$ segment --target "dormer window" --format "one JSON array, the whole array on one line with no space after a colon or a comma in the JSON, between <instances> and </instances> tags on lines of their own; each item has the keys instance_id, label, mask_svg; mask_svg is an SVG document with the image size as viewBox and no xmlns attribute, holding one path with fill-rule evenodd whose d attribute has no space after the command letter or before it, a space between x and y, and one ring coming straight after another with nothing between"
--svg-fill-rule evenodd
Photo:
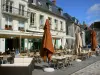
<instances>
[{"instance_id":1,"label":"dormer window","mask_svg":"<svg viewBox=\"0 0 100 75\"><path fill-rule=\"evenodd\" d=\"M59 13L62 15L63 15L63 10L60 8L58 8Z\"/></svg>"},{"instance_id":2,"label":"dormer window","mask_svg":"<svg viewBox=\"0 0 100 75\"><path fill-rule=\"evenodd\" d=\"M36 0L31 0L31 3L34 5L36 5Z\"/></svg>"},{"instance_id":3,"label":"dormer window","mask_svg":"<svg viewBox=\"0 0 100 75\"><path fill-rule=\"evenodd\" d=\"M39 1L38 0L38 5L42 6L41 2Z\"/></svg>"},{"instance_id":4,"label":"dormer window","mask_svg":"<svg viewBox=\"0 0 100 75\"><path fill-rule=\"evenodd\" d=\"M50 3L46 3L47 6L50 11L52 11L52 7Z\"/></svg>"},{"instance_id":5,"label":"dormer window","mask_svg":"<svg viewBox=\"0 0 100 75\"><path fill-rule=\"evenodd\" d=\"M49 10L52 11L52 7L53 6L49 5Z\"/></svg>"}]
</instances>

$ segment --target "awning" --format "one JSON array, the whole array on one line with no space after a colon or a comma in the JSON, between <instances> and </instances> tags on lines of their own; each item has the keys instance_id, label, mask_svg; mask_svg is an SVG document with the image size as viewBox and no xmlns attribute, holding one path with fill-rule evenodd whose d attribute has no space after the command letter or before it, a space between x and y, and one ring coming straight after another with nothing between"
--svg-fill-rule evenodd
<instances>
[{"instance_id":1,"label":"awning","mask_svg":"<svg viewBox=\"0 0 100 75\"><path fill-rule=\"evenodd\" d=\"M69 35L65 35L67 36L62 36L62 38L69 39L76 40L74 39L76 38Z\"/></svg>"},{"instance_id":2,"label":"awning","mask_svg":"<svg viewBox=\"0 0 100 75\"><path fill-rule=\"evenodd\" d=\"M18 31L4 30L0 30L0 38L9 38L20 37L21 35L21 38L42 38L43 37L43 33L39 33L35 32L37 33L33 32L30 32ZM52 35L52 38L57 39L61 39L61 37L56 35Z\"/></svg>"},{"instance_id":3,"label":"awning","mask_svg":"<svg viewBox=\"0 0 100 75\"><path fill-rule=\"evenodd\" d=\"M18 31L14 31L4 30L0 30L0 38L7 38L16 37L20 37L21 35L21 38L39 38L43 36L41 35L37 35L31 32L26 32Z\"/></svg>"}]
</instances>

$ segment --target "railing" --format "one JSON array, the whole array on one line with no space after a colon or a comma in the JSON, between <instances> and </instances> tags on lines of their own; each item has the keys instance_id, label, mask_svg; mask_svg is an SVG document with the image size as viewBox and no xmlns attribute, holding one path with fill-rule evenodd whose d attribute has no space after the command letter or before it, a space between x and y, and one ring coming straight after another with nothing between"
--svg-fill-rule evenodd
<instances>
[{"instance_id":1,"label":"railing","mask_svg":"<svg viewBox=\"0 0 100 75\"><path fill-rule=\"evenodd\" d=\"M28 17L28 12L20 9L18 8L13 7L5 4L3 4L3 6L2 11L5 12L15 15L19 16Z\"/></svg>"},{"instance_id":2,"label":"railing","mask_svg":"<svg viewBox=\"0 0 100 75\"><path fill-rule=\"evenodd\" d=\"M12 25L5 25L5 30L12 30Z\"/></svg>"}]
</instances>

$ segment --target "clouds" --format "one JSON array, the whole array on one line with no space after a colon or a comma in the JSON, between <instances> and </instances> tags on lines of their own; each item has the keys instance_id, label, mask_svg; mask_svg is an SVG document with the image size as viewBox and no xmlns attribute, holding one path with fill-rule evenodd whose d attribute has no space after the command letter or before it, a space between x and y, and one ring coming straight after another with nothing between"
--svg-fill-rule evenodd
<instances>
[{"instance_id":1,"label":"clouds","mask_svg":"<svg viewBox=\"0 0 100 75\"><path fill-rule=\"evenodd\" d=\"M88 24L90 25L94 22L100 21L100 19L94 19L96 20L91 20Z\"/></svg>"},{"instance_id":2,"label":"clouds","mask_svg":"<svg viewBox=\"0 0 100 75\"><path fill-rule=\"evenodd\" d=\"M87 13L90 14L96 15L100 15L100 4L94 4L94 5L90 7Z\"/></svg>"},{"instance_id":3,"label":"clouds","mask_svg":"<svg viewBox=\"0 0 100 75\"><path fill-rule=\"evenodd\" d=\"M99 20L100 22L100 4L95 4L89 8L87 12L87 16L88 15L86 19L90 21L89 24L92 22L98 21Z\"/></svg>"}]
</instances>

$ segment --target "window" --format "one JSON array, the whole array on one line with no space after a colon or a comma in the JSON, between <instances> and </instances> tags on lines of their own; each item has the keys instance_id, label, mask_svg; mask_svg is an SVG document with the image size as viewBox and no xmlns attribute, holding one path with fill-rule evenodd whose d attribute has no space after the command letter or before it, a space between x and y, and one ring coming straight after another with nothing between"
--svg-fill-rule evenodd
<instances>
[{"instance_id":1,"label":"window","mask_svg":"<svg viewBox=\"0 0 100 75\"><path fill-rule=\"evenodd\" d=\"M48 17L50 25L52 25L52 18Z\"/></svg>"},{"instance_id":2,"label":"window","mask_svg":"<svg viewBox=\"0 0 100 75\"><path fill-rule=\"evenodd\" d=\"M63 30L63 22L61 21L60 20L61 30Z\"/></svg>"},{"instance_id":3,"label":"window","mask_svg":"<svg viewBox=\"0 0 100 75\"><path fill-rule=\"evenodd\" d=\"M26 6L19 4L19 15L25 16L24 15L24 7Z\"/></svg>"},{"instance_id":4,"label":"window","mask_svg":"<svg viewBox=\"0 0 100 75\"><path fill-rule=\"evenodd\" d=\"M63 11L61 9L60 14L63 15Z\"/></svg>"},{"instance_id":5,"label":"window","mask_svg":"<svg viewBox=\"0 0 100 75\"><path fill-rule=\"evenodd\" d=\"M52 11L52 6L48 3L46 3L47 6L50 11Z\"/></svg>"},{"instance_id":6,"label":"window","mask_svg":"<svg viewBox=\"0 0 100 75\"><path fill-rule=\"evenodd\" d=\"M52 11L52 7L53 6L49 5L49 10Z\"/></svg>"},{"instance_id":7,"label":"window","mask_svg":"<svg viewBox=\"0 0 100 75\"><path fill-rule=\"evenodd\" d=\"M52 28L52 18L50 17L48 17L50 26L51 30Z\"/></svg>"},{"instance_id":8,"label":"window","mask_svg":"<svg viewBox=\"0 0 100 75\"><path fill-rule=\"evenodd\" d=\"M5 30L12 30L12 18L10 17L6 17L5 28Z\"/></svg>"},{"instance_id":9,"label":"window","mask_svg":"<svg viewBox=\"0 0 100 75\"><path fill-rule=\"evenodd\" d=\"M39 19L40 27L41 28L43 28L44 24L44 16L42 15L40 15L40 21Z\"/></svg>"},{"instance_id":10,"label":"window","mask_svg":"<svg viewBox=\"0 0 100 75\"><path fill-rule=\"evenodd\" d=\"M31 0L32 4L36 5L36 0Z\"/></svg>"},{"instance_id":11,"label":"window","mask_svg":"<svg viewBox=\"0 0 100 75\"><path fill-rule=\"evenodd\" d=\"M6 12L11 12L12 14L12 10L13 2L9 0L6 0Z\"/></svg>"},{"instance_id":12,"label":"window","mask_svg":"<svg viewBox=\"0 0 100 75\"><path fill-rule=\"evenodd\" d=\"M58 8L59 13L62 15L63 15L63 10L60 8Z\"/></svg>"},{"instance_id":13,"label":"window","mask_svg":"<svg viewBox=\"0 0 100 75\"><path fill-rule=\"evenodd\" d=\"M30 18L30 25L35 25L36 15L35 13L31 13Z\"/></svg>"},{"instance_id":14,"label":"window","mask_svg":"<svg viewBox=\"0 0 100 75\"><path fill-rule=\"evenodd\" d=\"M24 21L19 21L19 25L18 30L24 31L24 24L25 26Z\"/></svg>"},{"instance_id":15,"label":"window","mask_svg":"<svg viewBox=\"0 0 100 75\"><path fill-rule=\"evenodd\" d=\"M42 6L41 2L39 1L38 0L38 5Z\"/></svg>"},{"instance_id":16,"label":"window","mask_svg":"<svg viewBox=\"0 0 100 75\"><path fill-rule=\"evenodd\" d=\"M55 19L54 21L55 23L55 29L58 29L57 25L58 27L58 20Z\"/></svg>"},{"instance_id":17,"label":"window","mask_svg":"<svg viewBox=\"0 0 100 75\"><path fill-rule=\"evenodd\" d=\"M43 26L44 24L44 16L42 15L40 15L40 26Z\"/></svg>"}]
</instances>

